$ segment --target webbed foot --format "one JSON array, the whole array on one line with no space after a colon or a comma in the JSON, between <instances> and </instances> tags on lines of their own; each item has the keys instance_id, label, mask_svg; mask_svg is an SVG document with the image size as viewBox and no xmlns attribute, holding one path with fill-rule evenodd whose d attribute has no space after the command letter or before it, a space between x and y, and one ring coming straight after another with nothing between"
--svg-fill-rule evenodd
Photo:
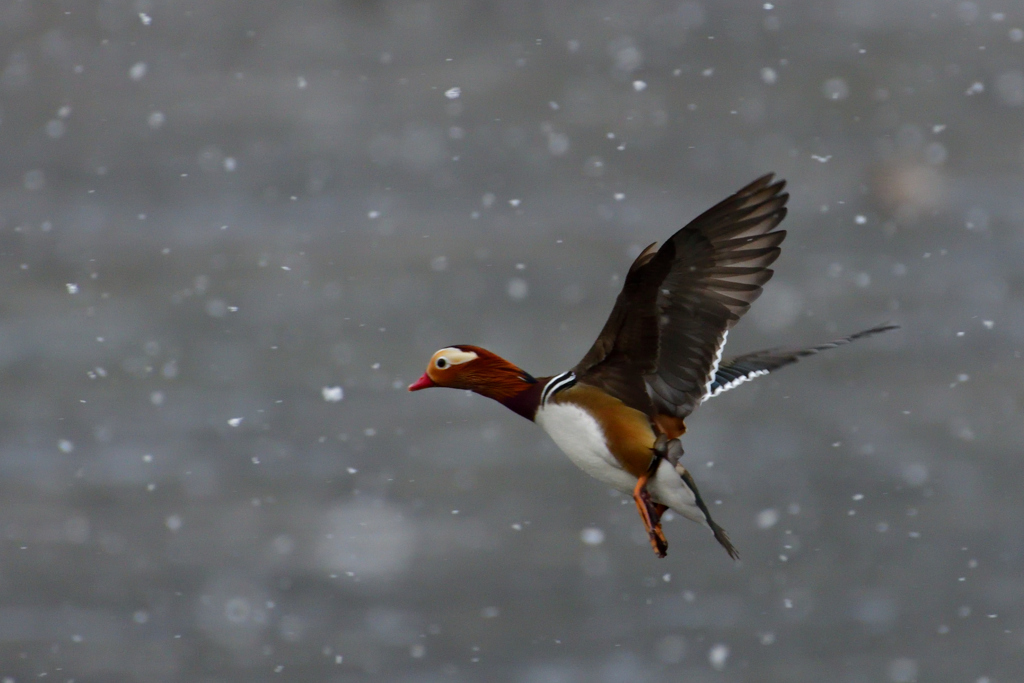
<instances>
[{"instance_id":1,"label":"webbed foot","mask_svg":"<svg viewBox=\"0 0 1024 683\"><path fill-rule=\"evenodd\" d=\"M652 500L646 485L656 471L661 459L656 457L649 472L639 478L633 492L633 498L650 539L652 548L657 556L661 558L666 557L668 544L661 527L660 520L667 507Z\"/></svg>"}]
</instances>

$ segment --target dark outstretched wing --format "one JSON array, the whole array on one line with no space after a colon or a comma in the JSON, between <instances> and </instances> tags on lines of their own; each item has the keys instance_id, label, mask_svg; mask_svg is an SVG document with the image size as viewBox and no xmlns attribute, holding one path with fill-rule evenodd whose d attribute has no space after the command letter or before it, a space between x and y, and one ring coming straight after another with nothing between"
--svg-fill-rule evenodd
<instances>
[{"instance_id":1,"label":"dark outstretched wing","mask_svg":"<svg viewBox=\"0 0 1024 683\"><path fill-rule=\"evenodd\" d=\"M658 253L655 243L648 246L635 260L628 271L623 288L616 300L613 310L592 347L573 371L581 381L597 386L631 406L647 414L653 410L643 377L655 368L659 334L658 317L656 305L657 287L664 278L663 273L648 266Z\"/></svg>"},{"instance_id":2,"label":"dark outstretched wing","mask_svg":"<svg viewBox=\"0 0 1024 683\"><path fill-rule=\"evenodd\" d=\"M778 257L785 232L775 229L786 215L784 181L772 182L773 174L765 175L705 212L666 241L657 251L649 246L633 264L611 314L597 341L574 370L581 381L599 386L635 408L661 415L684 419L702 399L715 376L727 332L750 307L774 272L767 267Z\"/></svg>"},{"instance_id":3,"label":"dark outstretched wing","mask_svg":"<svg viewBox=\"0 0 1024 683\"><path fill-rule=\"evenodd\" d=\"M899 325L883 324L831 342L800 350L791 350L769 349L742 355L722 362L717 371L707 394L703 397L702 402L738 386L738 385L809 356L844 345L856 340L899 328Z\"/></svg>"}]
</instances>

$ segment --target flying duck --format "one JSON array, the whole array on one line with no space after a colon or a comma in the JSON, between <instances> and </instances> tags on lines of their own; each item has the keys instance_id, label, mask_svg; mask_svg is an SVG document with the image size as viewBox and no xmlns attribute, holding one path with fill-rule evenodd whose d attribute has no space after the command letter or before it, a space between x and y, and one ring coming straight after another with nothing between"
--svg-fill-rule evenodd
<instances>
[{"instance_id":1,"label":"flying duck","mask_svg":"<svg viewBox=\"0 0 1024 683\"><path fill-rule=\"evenodd\" d=\"M423 376L408 387L410 392L433 387L467 389L497 401L540 426L580 469L620 491L631 493L657 557L665 557L668 546L659 520L668 508L707 527L734 560L739 554L724 530L713 519L690 472L682 463L683 450L679 438L686 430L684 420L701 402L807 356L897 327L881 325L835 341L799 350L770 349L721 360L728 333L758 297L774 272L768 267L778 258L785 231L776 229L786 215L785 182L768 173L700 215L657 248L656 242L644 249L632 264L609 318L592 347L574 368L556 375L537 378L497 355L474 345L454 345L435 351Z\"/></svg>"}]
</instances>

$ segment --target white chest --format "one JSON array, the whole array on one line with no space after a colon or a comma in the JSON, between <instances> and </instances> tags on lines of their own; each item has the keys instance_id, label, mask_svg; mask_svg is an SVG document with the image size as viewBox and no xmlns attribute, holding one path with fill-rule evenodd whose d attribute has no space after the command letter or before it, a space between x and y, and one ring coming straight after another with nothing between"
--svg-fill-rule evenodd
<instances>
[{"instance_id":1,"label":"white chest","mask_svg":"<svg viewBox=\"0 0 1024 683\"><path fill-rule=\"evenodd\" d=\"M599 424L591 415L581 408L572 404L549 403L540 407L535 417L535 422L550 435L552 439L574 464L588 474L609 485L623 491L632 491L637 479L622 468L608 449L604 433Z\"/></svg>"}]
</instances>

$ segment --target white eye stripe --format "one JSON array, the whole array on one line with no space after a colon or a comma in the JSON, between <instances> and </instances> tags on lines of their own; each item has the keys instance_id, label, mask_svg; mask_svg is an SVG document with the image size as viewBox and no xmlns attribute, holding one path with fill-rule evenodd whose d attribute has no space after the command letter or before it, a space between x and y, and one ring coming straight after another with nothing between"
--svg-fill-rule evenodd
<instances>
[{"instance_id":1,"label":"white eye stripe","mask_svg":"<svg viewBox=\"0 0 1024 683\"><path fill-rule=\"evenodd\" d=\"M443 358L449 365L456 365L468 362L478 358L478 354L471 351L465 351L452 347L439 350L436 355L435 364Z\"/></svg>"}]
</instances>

